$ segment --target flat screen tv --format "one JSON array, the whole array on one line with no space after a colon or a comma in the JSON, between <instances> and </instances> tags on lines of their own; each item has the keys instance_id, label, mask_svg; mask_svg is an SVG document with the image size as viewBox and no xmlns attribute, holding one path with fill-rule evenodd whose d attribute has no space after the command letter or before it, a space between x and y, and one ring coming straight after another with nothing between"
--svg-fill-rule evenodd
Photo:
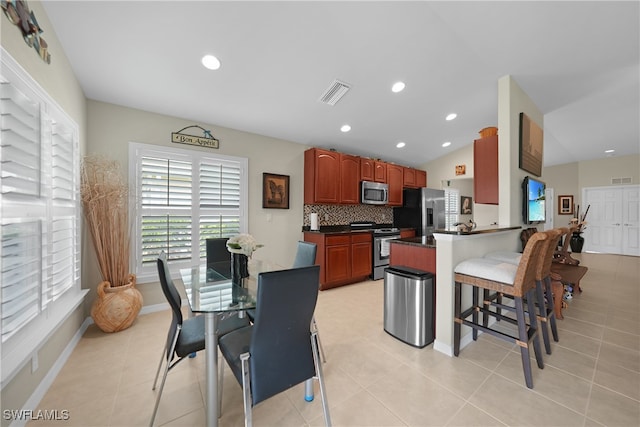
<instances>
[{"instance_id":1,"label":"flat screen tv","mask_svg":"<svg viewBox=\"0 0 640 427\"><path fill-rule=\"evenodd\" d=\"M523 220L525 224L537 224L545 222L545 183L529 176L525 177L522 185L523 189Z\"/></svg>"}]
</instances>

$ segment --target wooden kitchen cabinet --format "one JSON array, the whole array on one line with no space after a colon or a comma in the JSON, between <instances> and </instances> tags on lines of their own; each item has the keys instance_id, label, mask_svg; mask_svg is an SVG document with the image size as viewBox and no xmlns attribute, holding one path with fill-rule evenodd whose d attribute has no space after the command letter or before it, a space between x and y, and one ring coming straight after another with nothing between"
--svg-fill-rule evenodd
<instances>
[{"instance_id":1,"label":"wooden kitchen cabinet","mask_svg":"<svg viewBox=\"0 0 640 427\"><path fill-rule=\"evenodd\" d=\"M305 151L304 162L304 204L356 204L360 202L359 193L360 171L360 157L317 148L313 148Z\"/></svg>"},{"instance_id":2,"label":"wooden kitchen cabinet","mask_svg":"<svg viewBox=\"0 0 640 427\"><path fill-rule=\"evenodd\" d=\"M387 165L385 162L379 161L374 161L374 181L376 182L387 183Z\"/></svg>"},{"instance_id":3,"label":"wooden kitchen cabinet","mask_svg":"<svg viewBox=\"0 0 640 427\"><path fill-rule=\"evenodd\" d=\"M370 233L354 233L351 237L351 260L352 272L351 276L354 278L359 278L369 276L372 272L372 237Z\"/></svg>"},{"instance_id":4,"label":"wooden kitchen cabinet","mask_svg":"<svg viewBox=\"0 0 640 427\"><path fill-rule=\"evenodd\" d=\"M475 203L497 205L499 201L498 170L498 136L496 135L474 140L474 191Z\"/></svg>"},{"instance_id":5,"label":"wooden kitchen cabinet","mask_svg":"<svg viewBox=\"0 0 640 427\"><path fill-rule=\"evenodd\" d=\"M402 206L403 200L403 171L404 167L398 165L392 164L387 164L387 179L389 195L388 198L388 206Z\"/></svg>"},{"instance_id":6,"label":"wooden kitchen cabinet","mask_svg":"<svg viewBox=\"0 0 640 427\"><path fill-rule=\"evenodd\" d=\"M427 187L427 172L423 170L416 170L416 173L415 184L417 188L426 187Z\"/></svg>"},{"instance_id":7,"label":"wooden kitchen cabinet","mask_svg":"<svg viewBox=\"0 0 640 427\"><path fill-rule=\"evenodd\" d=\"M360 203L359 185L360 181L360 157L346 154L341 154L340 165L340 203L347 204L356 204Z\"/></svg>"},{"instance_id":8,"label":"wooden kitchen cabinet","mask_svg":"<svg viewBox=\"0 0 640 427\"><path fill-rule=\"evenodd\" d=\"M365 158L360 158L360 180L375 182L375 162L373 159Z\"/></svg>"},{"instance_id":9,"label":"wooden kitchen cabinet","mask_svg":"<svg viewBox=\"0 0 640 427\"><path fill-rule=\"evenodd\" d=\"M340 183L341 153L315 148L305 151L304 157L304 204L329 203L340 204Z\"/></svg>"},{"instance_id":10,"label":"wooden kitchen cabinet","mask_svg":"<svg viewBox=\"0 0 640 427\"><path fill-rule=\"evenodd\" d=\"M416 169L411 168L407 167L403 167L403 185L404 187L413 188L416 186Z\"/></svg>"},{"instance_id":11,"label":"wooden kitchen cabinet","mask_svg":"<svg viewBox=\"0 0 640 427\"><path fill-rule=\"evenodd\" d=\"M316 264L320 265L320 289L323 290L364 280L372 273L372 237L370 232L325 234L314 232L304 232L304 240L316 244L317 248Z\"/></svg>"},{"instance_id":12,"label":"wooden kitchen cabinet","mask_svg":"<svg viewBox=\"0 0 640 427\"><path fill-rule=\"evenodd\" d=\"M400 232L400 237L403 238L412 238L416 236L416 229L401 229Z\"/></svg>"}]
</instances>

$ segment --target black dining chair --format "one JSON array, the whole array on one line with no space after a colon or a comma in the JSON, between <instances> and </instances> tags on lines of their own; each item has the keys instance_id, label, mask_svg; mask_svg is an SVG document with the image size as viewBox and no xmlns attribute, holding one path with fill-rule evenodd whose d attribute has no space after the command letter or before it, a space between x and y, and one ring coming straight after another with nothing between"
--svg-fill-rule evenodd
<instances>
[{"instance_id":1,"label":"black dining chair","mask_svg":"<svg viewBox=\"0 0 640 427\"><path fill-rule=\"evenodd\" d=\"M262 273L258 277L256 318L254 324L226 334L218 341L221 353L229 365L236 379L243 388L243 400L246 426L252 426L252 407L263 401L309 379L318 379L326 426L331 425L323 374L318 347L317 332L309 329L315 308L319 289L319 266L314 266Z\"/></svg>"},{"instance_id":2,"label":"black dining chair","mask_svg":"<svg viewBox=\"0 0 640 427\"><path fill-rule=\"evenodd\" d=\"M170 306L172 313L172 319L168 333L167 338L157 370L152 389L155 391L158 377L164 361L165 367L150 423L151 427L153 426L168 372L186 357L205 348L205 329L204 316L196 316L184 320L181 309L181 298L170 275L166 255L163 250L157 260L157 267L162 290ZM238 315L219 317L216 334L221 337L232 331L248 325L250 321L245 317L241 319Z\"/></svg>"},{"instance_id":3,"label":"black dining chair","mask_svg":"<svg viewBox=\"0 0 640 427\"><path fill-rule=\"evenodd\" d=\"M314 243L303 241L298 241L296 253L292 267L293 268L297 268L316 265L317 245ZM320 351L322 356L322 360L326 362L326 356L318 334L318 340ZM248 310L247 313L252 322L255 318L255 310ZM317 323L314 316L312 319L311 326L312 329L318 330Z\"/></svg>"}]
</instances>

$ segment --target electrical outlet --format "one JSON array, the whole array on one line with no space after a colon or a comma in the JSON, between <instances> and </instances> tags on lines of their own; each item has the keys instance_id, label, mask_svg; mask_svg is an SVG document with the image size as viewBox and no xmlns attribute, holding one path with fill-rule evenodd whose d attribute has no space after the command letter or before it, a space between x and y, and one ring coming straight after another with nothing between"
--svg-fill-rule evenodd
<instances>
[{"instance_id":1,"label":"electrical outlet","mask_svg":"<svg viewBox=\"0 0 640 427\"><path fill-rule=\"evenodd\" d=\"M328 221L329 220L329 216L328 213L325 213L324 218L325 221Z\"/></svg>"},{"instance_id":2,"label":"electrical outlet","mask_svg":"<svg viewBox=\"0 0 640 427\"><path fill-rule=\"evenodd\" d=\"M382 220L386 220L386 214L382 214Z\"/></svg>"}]
</instances>

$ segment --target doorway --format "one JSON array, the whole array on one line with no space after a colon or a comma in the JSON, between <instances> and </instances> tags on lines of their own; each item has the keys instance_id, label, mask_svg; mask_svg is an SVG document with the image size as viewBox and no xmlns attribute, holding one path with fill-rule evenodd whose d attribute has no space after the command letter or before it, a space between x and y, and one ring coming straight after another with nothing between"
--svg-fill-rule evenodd
<instances>
[{"instance_id":1,"label":"doorway","mask_svg":"<svg viewBox=\"0 0 640 427\"><path fill-rule=\"evenodd\" d=\"M583 189L583 196L584 206L590 206L588 215L586 219L587 225L584 233L585 243L584 251L640 256L640 186L636 185L626 186L596 187Z\"/></svg>"}]
</instances>

